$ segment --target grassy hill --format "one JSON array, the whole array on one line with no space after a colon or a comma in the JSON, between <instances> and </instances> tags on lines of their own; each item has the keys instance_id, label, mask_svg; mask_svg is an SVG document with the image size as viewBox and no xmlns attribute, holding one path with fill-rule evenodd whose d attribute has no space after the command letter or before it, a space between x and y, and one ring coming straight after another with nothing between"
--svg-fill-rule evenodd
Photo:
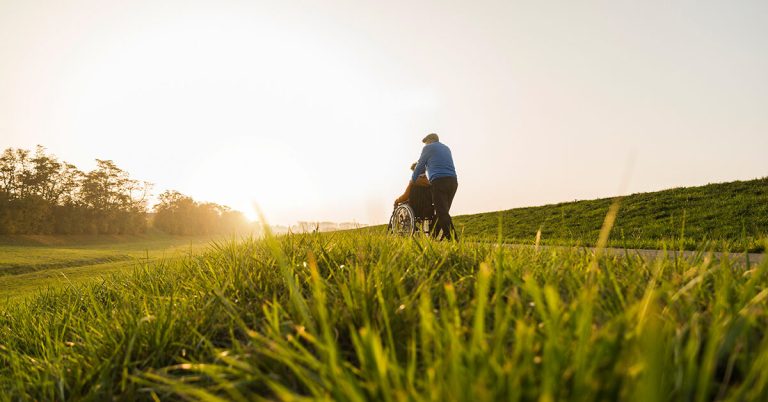
<instances>
[{"instance_id":1,"label":"grassy hill","mask_svg":"<svg viewBox=\"0 0 768 402\"><path fill-rule=\"evenodd\" d=\"M620 200L620 207L611 238L610 245L618 247L643 248L659 248L668 247L692 249L703 247L727 248L733 250L764 251L761 239L768 235L768 177L754 180L731 182L629 195ZM542 244L575 245L594 245L607 212L614 198L596 200L576 201L536 207L520 208L503 211L460 216L455 218L456 228L469 238L497 240L500 232L505 242L516 243L532 243L541 228Z\"/></svg>"},{"instance_id":2,"label":"grassy hill","mask_svg":"<svg viewBox=\"0 0 768 402\"><path fill-rule=\"evenodd\" d=\"M27 302L0 307L0 400L331 400L580 401L607 400L676 401L681 400L764 401L768 391L768 345L764 333L768 317L768 262L747 268L698 256L691 259L647 261L631 256L594 256L582 249L501 248L478 242L433 242L423 238L407 239L361 232L285 236L275 239L218 245L201 255L143 265L130 274L118 274L90 284L43 294Z\"/></svg>"},{"instance_id":3,"label":"grassy hill","mask_svg":"<svg viewBox=\"0 0 768 402\"><path fill-rule=\"evenodd\" d=\"M7 245L0 256L16 255L18 266L33 268L50 261L66 264L84 255L56 250L77 248L97 262L109 255L132 257L107 264L129 264L113 271L101 269L99 264L83 267L83 275L98 275L99 280L67 281L57 274L49 278L60 285L26 298L0 304L0 400L446 400L575 401L612 400L675 401L680 400L765 401L768 394L768 342L764 334L768 319L768 260L747 267L727 259L716 261L701 253L689 258L648 260L632 255L595 254L580 248L497 247L490 242L435 242L420 237L399 238L365 230L218 243L170 258L144 258L128 245ZM613 238L635 245L674 244L687 246L715 239L726 249L759 243L765 228L766 179L632 195L623 200ZM495 239L500 225L506 241L530 243L541 225L545 242L593 243L611 200L605 199L458 217L466 238ZM70 266L0 276L0 292L7 288L6 278L14 279L16 292L35 275L61 270L68 277L81 268Z\"/></svg>"}]
</instances>

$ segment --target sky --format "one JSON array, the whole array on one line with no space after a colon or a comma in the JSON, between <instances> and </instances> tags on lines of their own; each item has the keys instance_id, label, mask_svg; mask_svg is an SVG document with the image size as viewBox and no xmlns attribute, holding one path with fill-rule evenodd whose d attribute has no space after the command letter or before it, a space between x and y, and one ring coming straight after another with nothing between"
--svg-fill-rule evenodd
<instances>
[{"instance_id":1,"label":"sky","mask_svg":"<svg viewBox=\"0 0 768 402\"><path fill-rule=\"evenodd\" d=\"M40 144L59 157L87 171L95 166L94 158L110 159L137 179L153 182L155 194L171 188L198 199L228 205L255 218L257 205L271 224L291 224L297 221L351 221L380 224L388 219L394 199L404 190L426 134L435 131L452 150L460 185L450 213L456 215L768 176L768 1L232 1L0 0L0 146L31 149Z\"/></svg>"}]
</instances>

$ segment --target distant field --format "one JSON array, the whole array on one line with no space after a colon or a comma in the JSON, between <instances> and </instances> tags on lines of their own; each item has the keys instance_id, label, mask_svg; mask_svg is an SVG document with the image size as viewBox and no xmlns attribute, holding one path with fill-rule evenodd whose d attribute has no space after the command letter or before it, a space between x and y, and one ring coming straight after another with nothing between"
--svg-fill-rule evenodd
<instances>
[{"instance_id":1,"label":"distant field","mask_svg":"<svg viewBox=\"0 0 768 402\"><path fill-rule=\"evenodd\" d=\"M768 178L746 181L739 181L629 195L620 200L618 216L612 232L610 246L617 247L659 249L666 246L687 249L710 248L757 252L764 251L764 240L768 235ZM605 217L614 198L606 198L475 214L455 217L456 228L469 238L497 241L499 234L506 243L533 243L538 230L541 230L541 244L594 246Z\"/></svg>"},{"instance_id":2,"label":"distant field","mask_svg":"<svg viewBox=\"0 0 768 402\"><path fill-rule=\"evenodd\" d=\"M30 295L31 292L49 287L61 287L123 271L129 271L137 265L162 259L170 259L203 250L212 238L208 236L186 237L165 235L156 231L146 235L120 236L0 236L0 304L7 300Z\"/></svg>"}]
</instances>

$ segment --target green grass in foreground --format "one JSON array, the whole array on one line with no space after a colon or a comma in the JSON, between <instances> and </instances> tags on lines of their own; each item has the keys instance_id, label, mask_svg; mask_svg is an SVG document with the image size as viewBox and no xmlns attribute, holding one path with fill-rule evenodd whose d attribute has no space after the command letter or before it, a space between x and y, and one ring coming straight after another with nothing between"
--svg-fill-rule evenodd
<instances>
[{"instance_id":1,"label":"green grass in foreground","mask_svg":"<svg viewBox=\"0 0 768 402\"><path fill-rule=\"evenodd\" d=\"M141 266L131 274L115 275L101 282L43 294L25 303L0 307L0 399L140 399L241 400L262 399L389 400L532 400L756 401L768 398L768 337L764 336L768 315L768 260L757 266L738 266L727 261L711 261L704 253L690 260L662 259L650 262L630 257L604 256L596 258L582 250L517 248L511 249L473 243L436 243L423 238L403 239L356 233L338 233L326 235L293 235L259 241L215 245L204 255Z\"/></svg>"},{"instance_id":2,"label":"green grass in foreground","mask_svg":"<svg viewBox=\"0 0 768 402\"><path fill-rule=\"evenodd\" d=\"M633 194L621 199L619 212L613 230L613 236L609 245L615 247L661 249L666 245L676 249L683 248L691 250L714 247L719 249L758 252L765 251L761 239L768 235L768 178L713 184L698 187L678 188L656 192ZM496 241L500 229L505 242L522 244L533 243L539 228L542 233L542 244L595 246L602 224L613 198L592 200L569 202L543 206L461 216L454 218L457 229L469 238Z\"/></svg>"},{"instance_id":3,"label":"green grass in foreground","mask_svg":"<svg viewBox=\"0 0 768 402\"><path fill-rule=\"evenodd\" d=\"M45 287L58 287L86 280L97 279L111 273L130 270L136 263L152 261L162 258L171 258L202 250L212 240L210 236L187 237L171 236L158 233L151 233L147 235L131 236L0 236L0 304L29 295L35 291Z\"/></svg>"}]
</instances>

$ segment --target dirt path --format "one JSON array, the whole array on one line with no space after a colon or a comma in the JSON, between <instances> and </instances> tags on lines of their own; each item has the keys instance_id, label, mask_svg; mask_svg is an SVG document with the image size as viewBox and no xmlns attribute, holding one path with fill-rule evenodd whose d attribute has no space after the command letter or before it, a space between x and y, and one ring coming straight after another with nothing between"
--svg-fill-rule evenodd
<instances>
[{"instance_id":1,"label":"dirt path","mask_svg":"<svg viewBox=\"0 0 768 402\"><path fill-rule=\"evenodd\" d=\"M671 259L678 258L690 259L699 258L704 258L709 255L716 260L726 258L739 264L755 265L761 263L765 258L765 253L738 253L708 252L669 250L635 249L607 248L603 252L612 255L617 255L638 256L645 260L652 260L666 256ZM571 249L576 248L593 252L597 249L590 247L545 246L544 246L540 246L543 248L554 249ZM531 245L505 244L505 246L515 248L519 247L524 248L536 247Z\"/></svg>"}]
</instances>

